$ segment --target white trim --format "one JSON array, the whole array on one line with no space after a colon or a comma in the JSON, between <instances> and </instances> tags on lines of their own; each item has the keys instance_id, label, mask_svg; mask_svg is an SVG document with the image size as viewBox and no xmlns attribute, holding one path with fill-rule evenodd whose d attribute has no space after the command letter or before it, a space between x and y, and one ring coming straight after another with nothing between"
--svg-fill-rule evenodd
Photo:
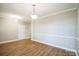
<instances>
[{"instance_id":1,"label":"white trim","mask_svg":"<svg viewBox=\"0 0 79 59\"><path fill-rule=\"evenodd\" d=\"M67 9L56 12L47 14L48 15L41 16L37 19L41 19L47 17L56 15L60 14L71 11L77 10L77 7L75 7L73 8ZM0 16L2 17L6 14L8 13L4 13L0 12ZM29 17L27 17L27 20L29 20Z\"/></svg>"},{"instance_id":2,"label":"white trim","mask_svg":"<svg viewBox=\"0 0 79 59\"><path fill-rule=\"evenodd\" d=\"M23 39L14 39L16 40L12 40L0 42L0 44L3 44L13 42L18 41Z\"/></svg>"},{"instance_id":3,"label":"white trim","mask_svg":"<svg viewBox=\"0 0 79 59\"><path fill-rule=\"evenodd\" d=\"M75 52L76 56L79 56L77 51Z\"/></svg>"},{"instance_id":4,"label":"white trim","mask_svg":"<svg viewBox=\"0 0 79 59\"><path fill-rule=\"evenodd\" d=\"M31 39L34 41L35 41L45 44L56 47L67 50L67 51L71 51L76 53L76 50L63 47L51 44L46 42L40 41L33 39L35 40Z\"/></svg>"},{"instance_id":5,"label":"white trim","mask_svg":"<svg viewBox=\"0 0 79 59\"><path fill-rule=\"evenodd\" d=\"M47 15L40 16L38 19L42 19L47 17L56 15L60 14L71 11L77 10L77 8L75 7L73 8L67 9L56 12L47 14ZM26 19L29 20L29 18Z\"/></svg>"},{"instance_id":6,"label":"white trim","mask_svg":"<svg viewBox=\"0 0 79 59\"><path fill-rule=\"evenodd\" d=\"M67 50L68 51L76 52L75 53L77 57L78 55L77 51L72 49L61 47L56 45L52 45L52 44L41 41L31 39L31 40L39 42L45 44L56 47ZM0 42L0 44L4 44L17 41L21 40L25 40L23 39L14 39L16 40L12 40Z\"/></svg>"},{"instance_id":7,"label":"white trim","mask_svg":"<svg viewBox=\"0 0 79 59\"><path fill-rule=\"evenodd\" d=\"M23 39L14 39L16 40L12 40L0 42L0 44L4 44L17 41L21 40L25 40ZM27 39L29 39L28 37Z\"/></svg>"},{"instance_id":8,"label":"white trim","mask_svg":"<svg viewBox=\"0 0 79 59\"><path fill-rule=\"evenodd\" d=\"M79 56L78 49L76 52L76 56ZM77 38L76 39L79 43L79 38Z\"/></svg>"},{"instance_id":9,"label":"white trim","mask_svg":"<svg viewBox=\"0 0 79 59\"><path fill-rule=\"evenodd\" d=\"M59 37L71 39L77 39L77 37L73 36L64 35L60 35L51 33L38 33L35 35L45 35L50 36Z\"/></svg>"},{"instance_id":10,"label":"white trim","mask_svg":"<svg viewBox=\"0 0 79 59\"><path fill-rule=\"evenodd\" d=\"M53 13L40 17L39 19L46 18L47 17L56 15L61 14L67 12L76 10L78 8L72 8L64 10L63 10Z\"/></svg>"},{"instance_id":11,"label":"white trim","mask_svg":"<svg viewBox=\"0 0 79 59\"><path fill-rule=\"evenodd\" d=\"M45 44L56 47L67 50L68 51L70 51L75 52L76 56L78 56L77 51L78 50L67 48L60 46L52 44L45 42L37 40L34 39L34 40L33 39L33 38L30 40L36 41L41 43ZM76 40L77 38L78 37L72 36L59 35L55 34L53 36L53 33L39 33L36 35L47 35L57 37L65 38L72 39Z\"/></svg>"}]
</instances>

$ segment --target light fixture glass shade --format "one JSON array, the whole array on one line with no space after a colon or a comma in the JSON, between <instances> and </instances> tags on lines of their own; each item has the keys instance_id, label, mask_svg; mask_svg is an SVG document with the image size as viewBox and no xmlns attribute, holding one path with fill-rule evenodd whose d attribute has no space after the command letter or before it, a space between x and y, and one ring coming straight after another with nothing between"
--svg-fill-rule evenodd
<instances>
[{"instance_id":1,"label":"light fixture glass shade","mask_svg":"<svg viewBox=\"0 0 79 59\"><path fill-rule=\"evenodd\" d=\"M36 20L38 17L37 15L31 15L31 18Z\"/></svg>"}]
</instances>

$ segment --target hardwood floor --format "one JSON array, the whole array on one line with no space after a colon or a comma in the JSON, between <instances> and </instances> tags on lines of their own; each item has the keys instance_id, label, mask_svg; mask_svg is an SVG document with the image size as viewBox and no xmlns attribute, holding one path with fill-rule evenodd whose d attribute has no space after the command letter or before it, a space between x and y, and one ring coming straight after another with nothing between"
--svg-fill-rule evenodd
<instances>
[{"instance_id":1,"label":"hardwood floor","mask_svg":"<svg viewBox=\"0 0 79 59\"><path fill-rule=\"evenodd\" d=\"M5 44L0 44L0 56L75 56L75 53L73 52L68 51L54 47L50 46L40 43L33 41L32 41L29 39L24 39L26 40L22 40L18 41Z\"/></svg>"}]
</instances>

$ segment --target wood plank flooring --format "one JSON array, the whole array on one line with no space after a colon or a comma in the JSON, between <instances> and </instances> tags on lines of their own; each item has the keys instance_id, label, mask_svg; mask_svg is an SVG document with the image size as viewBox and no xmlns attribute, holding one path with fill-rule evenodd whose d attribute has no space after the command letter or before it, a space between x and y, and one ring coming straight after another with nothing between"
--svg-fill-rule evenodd
<instances>
[{"instance_id":1,"label":"wood plank flooring","mask_svg":"<svg viewBox=\"0 0 79 59\"><path fill-rule=\"evenodd\" d=\"M32 41L29 39L26 39L18 41L5 44L0 44L0 56L75 56L75 53L73 52L68 51L54 47L50 46L40 43L33 41Z\"/></svg>"}]
</instances>

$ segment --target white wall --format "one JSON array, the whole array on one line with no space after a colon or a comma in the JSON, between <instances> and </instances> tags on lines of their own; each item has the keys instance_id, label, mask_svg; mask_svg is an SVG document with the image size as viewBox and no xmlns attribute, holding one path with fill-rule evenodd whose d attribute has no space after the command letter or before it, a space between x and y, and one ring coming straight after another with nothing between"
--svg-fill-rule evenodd
<instances>
[{"instance_id":1,"label":"white wall","mask_svg":"<svg viewBox=\"0 0 79 59\"><path fill-rule=\"evenodd\" d=\"M31 38L31 23L23 21L20 21L18 24L18 39L26 39Z\"/></svg>"},{"instance_id":2,"label":"white wall","mask_svg":"<svg viewBox=\"0 0 79 59\"><path fill-rule=\"evenodd\" d=\"M77 13L77 32L76 30L77 35L76 46L78 54L79 56L79 8L78 6Z\"/></svg>"},{"instance_id":3,"label":"white wall","mask_svg":"<svg viewBox=\"0 0 79 59\"><path fill-rule=\"evenodd\" d=\"M77 35L79 41L79 8L78 6L77 15Z\"/></svg>"},{"instance_id":4,"label":"white wall","mask_svg":"<svg viewBox=\"0 0 79 59\"><path fill-rule=\"evenodd\" d=\"M0 17L0 42L5 41L17 39L17 34L18 36L17 31L17 22L16 22L12 19L4 19L6 18L2 19Z\"/></svg>"},{"instance_id":5,"label":"white wall","mask_svg":"<svg viewBox=\"0 0 79 59\"><path fill-rule=\"evenodd\" d=\"M26 23L25 26L25 38L31 38L31 23Z\"/></svg>"},{"instance_id":6,"label":"white wall","mask_svg":"<svg viewBox=\"0 0 79 59\"><path fill-rule=\"evenodd\" d=\"M19 22L17 28L18 26L17 30L18 28L18 39L25 39L25 24L20 23Z\"/></svg>"},{"instance_id":7,"label":"white wall","mask_svg":"<svg viewBox=\"0 0 79 59\"><path fill-rule=\"evenodd\" d=\"M30 27L31 27L29 23L19 22L20 21L15 21L15 19L3 18L4 19L0 18L0 42L8 41L13 40L14 40L18 39L16 40L21 39L26 39L30 38L30 31L31 33Z\"/></svg>"},{"instance_id":8,"label":"white wall","mask_svg":"<svg viewBox=\"0 0 79 59\"><path fill-rule=\"evenodd\" d=\"M69 11L71 12L62 13L54 16L47 17L43 19L39 19L35 21L33 21L33 28L34 26L33 31L33 40L34 40L46 43L52 44L52 45L64 48L75 50L75 41L76 31L75 33L76 29L76 24L77 26L76 21L76 17L77 19L76 15L77 17L76 10L73 11Z\"/></svg>"}]
</instances>

